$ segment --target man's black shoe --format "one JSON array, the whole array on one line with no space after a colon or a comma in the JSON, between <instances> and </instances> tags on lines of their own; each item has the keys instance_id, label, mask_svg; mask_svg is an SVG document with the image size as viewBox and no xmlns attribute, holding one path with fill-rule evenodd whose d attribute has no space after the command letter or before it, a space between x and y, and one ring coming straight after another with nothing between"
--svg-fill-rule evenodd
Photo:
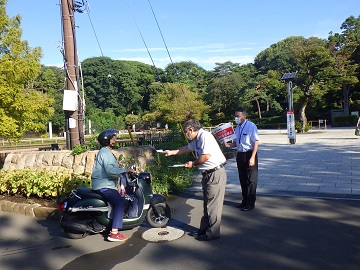
<instances>
[{"instance_id":1,"label":"man's black shoe","mask_svg":"<svg viewBox=\"0 0 360 270\"><path fill-rule=\"evenodd\" d=\"M251 205L246 205L248 206L243 206L245 207L241 208L241 211L249 211L255 208L255 206Z\"/></svg>"},{"instance_id":2,"label":"man's black shoe","mask_svg":"<svg viewBox=\"0 0 360 270\"><path fill-rule=\"evenodd\" d=\"M219 239L219 237L212 237L205 234L203 234L198 236L195 238L195 239L199 241L210 241Z\"/></svg>"},{"instance_id":3,"label":"man's black shoe","mask_svg":"<svg viewBox=\"0 0 360 270\"><path fill-rule=\"evenodd\" d=\"M193 237L197 237L205 234L205 232L201 232L200 230L196 230L196 231L189 232L189 234L188 235Z\"/></svg>"},{"instance_id":4,"label":"man's black shoe","mask_svg":"<svg viewBox=\"0 0 360 270\"><path fill-rule=\"evenodd\" d=\"M243 201L235 207L239 208L242 208L246 206L246 202Z\"/></svg>"}]
</instances>

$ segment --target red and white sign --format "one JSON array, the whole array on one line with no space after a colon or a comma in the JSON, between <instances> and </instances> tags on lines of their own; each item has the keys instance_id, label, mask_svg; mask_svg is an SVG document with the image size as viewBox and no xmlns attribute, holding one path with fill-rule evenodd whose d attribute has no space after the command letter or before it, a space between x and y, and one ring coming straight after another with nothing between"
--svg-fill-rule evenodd
<instances>
[{"instance_id":1,"label":"red and white sign","mask_svg":"<svg viewBox=\"0 0 360 270\"><path fill-rule=\"evenodd\" d=\"M295 139L296 135L295 125L294 112L294 111L287 111L287 124L288 138L291 139Z\"/></svg>"},{"instance_id":2,"label":"red and white sign","mask_svg":"<svg viewBox=\"0 0 360 270\"><path fill-rule=\"evenodd\" d=\"M227 123L215 128L212 132L213 134L220 143L223 143L224 141L228 141L236 139L236 136L233 127L231 123Z\"/></svg>"}]
</instances>

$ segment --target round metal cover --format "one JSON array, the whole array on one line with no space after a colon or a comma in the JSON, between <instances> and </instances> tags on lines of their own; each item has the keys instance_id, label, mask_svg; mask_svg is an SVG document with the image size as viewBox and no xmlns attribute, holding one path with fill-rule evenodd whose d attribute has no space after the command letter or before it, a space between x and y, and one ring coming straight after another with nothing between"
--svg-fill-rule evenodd
<instances>
[{"instance_id":1,"label":"round metal cover","mask_svg":"<svg viewBox=\"0 0 360 270\"><path fill-rule=\"evenodd\" d=\"M151 242L167 242L175 240L183 236L185 232L182 230L174 227L168 226L164 228L152 228L142 233L141 237L145 240Z\"/></svg>"}]
</instances>

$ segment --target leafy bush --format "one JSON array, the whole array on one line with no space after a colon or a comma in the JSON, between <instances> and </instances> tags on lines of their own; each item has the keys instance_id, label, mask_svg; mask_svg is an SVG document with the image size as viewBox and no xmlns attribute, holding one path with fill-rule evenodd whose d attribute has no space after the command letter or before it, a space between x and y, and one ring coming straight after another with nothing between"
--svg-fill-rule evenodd
<instances>
[{"instance_id":1,"label":"leafy bush","mask_svg":"<svg viewBox=\"0 0 360 270\"><path fill-rule=\"evenodd\" d=\"M308 132L310 130L310 126L309 123L306 124L304 130L305 131L301 130L303 129L302 122L300 121L295 121L295 128L296 132L301 133L299 132Z\"/></svg>"},{"instance_id":2,"label":"leafy bush","mask_svg":"<svg viewBox=\"0 0 360 270\"><path fill-rule=\"evenodd\" d=\"M80 175L78 174L74 174L64 171L53 171L41 170L23 169L21 170L0 170L0 193L3 194L24 196L28 198L32 197L50 199L65 196L73 189L77 188L79 186L83 186L90 187L91 183L89 175L85 174Z\"/></svg>"},{"instance_id":3,"label":"leafy bush","mask_svg":"<svg viewBox=\"0 0 360 270\"><path fill-rule=\"evenodd\" d=\"M350 115L346 116L336 116L333 121L332 126L340 127L351 126L355 126L357 122L357 116L355 115Z\"/></svg>"},{"instance_id":4,"label":"leafy bush","mask_svg":"<svg viewBox=\"0 0 360 270\"><path fill-rule=\"evenodd\" d=\"M87 147L86 145L82 145L78 144L77 146L76 144L72 151L73 156L74 155L78 155L87 151Z\"/></svg>"},{"instance_id":5,"label":"leafy bush","mask_svg":"<svg viewBox=\"0 0 360 270\"><path fill-rule=\"evenodd\" d=\"M167 157L161 154L158 154L157 164L149 167L149 170L153 176L153 180L152 187L157 193L166 194L177 191L180 191L192 185L192 179L191 175L197 172L197 168L190 169L178 168L170 168L169 166L176 164L183 164L189 160L193 160L196 158L190 153L184 155ZM185 140L179 132L170 131L164 138L164 142L158 145L157 149L170 150L176 149L182 146L187 144Z\"/></svg>"}]
</instances>

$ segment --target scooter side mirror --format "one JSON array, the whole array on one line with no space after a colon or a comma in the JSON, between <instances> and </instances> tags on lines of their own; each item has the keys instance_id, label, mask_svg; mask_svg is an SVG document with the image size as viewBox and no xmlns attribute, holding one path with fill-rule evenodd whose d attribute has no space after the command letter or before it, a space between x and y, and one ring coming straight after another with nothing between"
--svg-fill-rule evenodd
<instances>
[{"instance_id":1,"label":"scooter side mirror","mask_svg":"<svg viewBox=\"0 0 360 270\"><path fill-rule=\"evenodd\" d=\"M147 172L141 172L138 177L138 178L142 179L149 185L151 184L152 178L151 174Z\"/></svg>"}]
</instances>

